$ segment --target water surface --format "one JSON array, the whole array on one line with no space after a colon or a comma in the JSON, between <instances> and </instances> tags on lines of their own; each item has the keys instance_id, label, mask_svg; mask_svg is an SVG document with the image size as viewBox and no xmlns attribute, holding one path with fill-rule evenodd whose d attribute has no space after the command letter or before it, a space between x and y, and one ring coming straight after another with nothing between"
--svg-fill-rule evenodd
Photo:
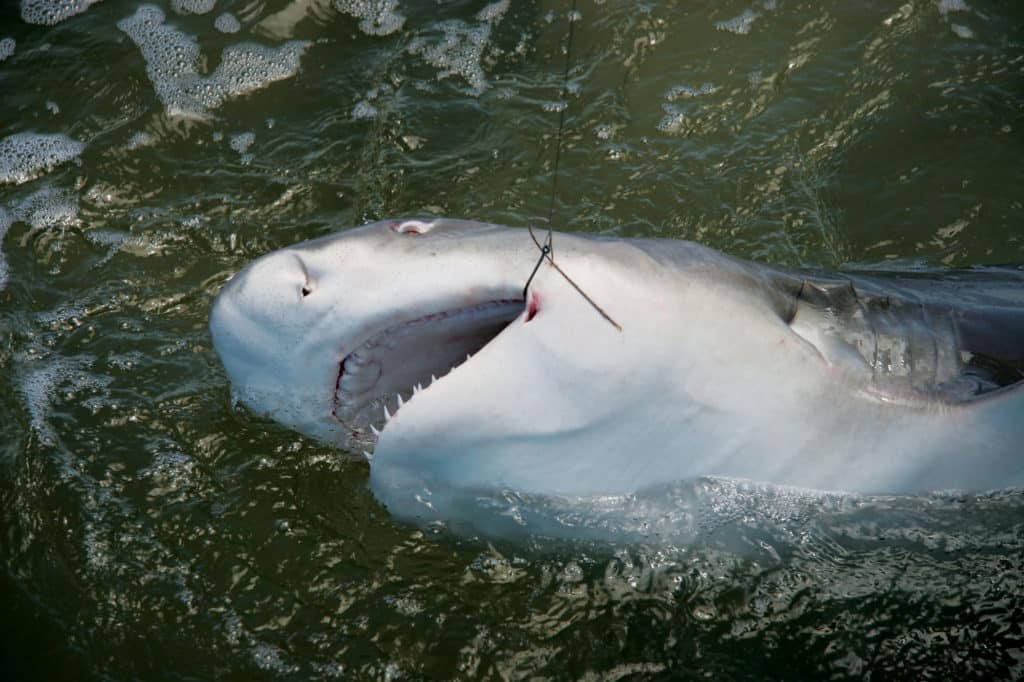
<instances>
[{"instance_id":1,"label":"water surface","mask_svg":"<svg viewBox=\"0 0 1024 682\"><path fill-rule=\"evenodd\" d=\"M560 230L693 239L742 257L773 263L833 268L923 270L1024 261L1024 11L1017 3L975 0L887 2L578 2L567 94L562 94L569 2L177 0L156 3L24 0L0 8L0 550L5 609L2 664L14 679L351 679L355 678L752 679L836 678L1001 679L1024 677L1024 498L1019 491L892 498L816 497L719 481L700 481L680 492L679 518L698 532L684 543L658 533L624 544L489 540L396 524L368 493L366 465L234 408L206 329L210 300L228 276L265 251L387 216L446 215L518 225L543 225L549 206L558 115L566 116L553 224Z\"/></svg>"}]
</instances>

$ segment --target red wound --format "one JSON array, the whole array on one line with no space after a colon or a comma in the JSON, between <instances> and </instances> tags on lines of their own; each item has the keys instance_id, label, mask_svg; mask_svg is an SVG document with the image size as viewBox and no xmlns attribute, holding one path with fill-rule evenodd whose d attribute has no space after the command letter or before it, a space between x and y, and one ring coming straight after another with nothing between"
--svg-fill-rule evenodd
<instances>
[{"instance_id":1,"label":"red wound","mask_svg":"<svg viewBox=\"0 0 1024 682\"><path fill-rule=\"evenodd\" d=\"M539 297L535 292L531 292L531 297L528 304L524 323L530 322L537 314L540 308L540 302Z\"/></svg>"}]
</instances>

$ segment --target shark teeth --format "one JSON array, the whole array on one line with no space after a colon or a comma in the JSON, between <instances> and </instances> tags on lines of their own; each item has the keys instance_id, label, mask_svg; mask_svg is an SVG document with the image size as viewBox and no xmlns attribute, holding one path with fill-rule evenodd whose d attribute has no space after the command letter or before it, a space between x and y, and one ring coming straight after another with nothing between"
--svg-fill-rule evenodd
<instances>
[{"instance_id":1,"label":"shark teeth","mask_svg":"<svg viewBox=\"0 0 1024 682\"><path fill-rule=\"evenodd\" d=\"M409 397L405 397L399 392L385 396L381 403L383 422L365 424L372 436L371 444L375 446L387 424L396 417L398 413L409 401L439 380L435 374L431 374L429 383L425 386L421 383L415 383L407 392ZM371 462L374 456L373 452L363 449L362 453L368 462ZM442 379L463 363L454 365L442 374ZM388 403L392 400L393 395L395 407L389 407ZM467 354L466 361L472 358L473 354Z\"/></svg>"},{"instance_id":2,"label":"shark teeth","mask_svg":"<svg viewBox=\"0 0 1024 682\"><path fill-rule=\"evenodd\" d=\"M522 314L523 304L518 291L509 291L511 297L486 301L460 308L439 311L411 319L399 319L399 310L391 322L371 333L363 342L337 361L331 416L340 423L343 446L357 454L364 449L372 451L386 426L412 399L449 372L445 365L459 366L470 359ZM402 373L409 372L409 384L398 384L396 375L388 373L416 352L421 335L444 342L437 352L418 357L409 365L402 365Z\"/></svg>"}]
</instances>

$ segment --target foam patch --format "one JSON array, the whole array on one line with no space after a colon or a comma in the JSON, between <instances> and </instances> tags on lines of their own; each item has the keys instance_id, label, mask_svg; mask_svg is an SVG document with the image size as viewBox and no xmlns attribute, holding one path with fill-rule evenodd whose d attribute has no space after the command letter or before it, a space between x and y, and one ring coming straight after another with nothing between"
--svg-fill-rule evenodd
<instances>
[{"instance_id":1,"label":"foam patch","mask_svg":"<svg viewBox=\"0 0 1024 682\"><path fill-rule=\"evenodd\" d=\"M8 271L8 266L6 258L2 250L2 242L8 230L13 223L13 219L3 207L0 207L0 292L5 288L9 278Z\"/></svg>"},{"instance_id":2,"label":"foam patch","mask_svg":"<svg viewBox=\"0 0 1024 682\"><path fill-rule=\"evenodd\" d=\"M68 226L72 225L77 221L79 209L78 196L66 190L50 187L44 187L14 205L9 213L13 222L25 222L36 230Z\"/></svg>"},{"instance_id":3,"label":"foam patch","mask_svg":"<svg viewBox=\"0 0 1024 682\"><path fill-rule=\"evenodd\" d=\"M242 163L247 164L251 162L253 155L247 152L255 140L255 134L251 132L245 132L231 136L229 143L230 147L240 155L240 159Z\"/></svg>"},{"instance_id":4,"label":"foam patch","mask_svg":"<svg viewBox=\"0 0 1024 682\"><path fill-rule=\"evenodd\" d=\"M21 0L21 16L25 23L47 25L54 25L70 17L84 12L101 0Z\"/></svg>"},{"instance_id":5,"label":"foam patch","mask_svg":"<svg viewBox=\"0 0 1024 682\"><path fill-rule=\"evenodd\" d=\"M16 41L12 38L5 38L0 41L0 62L2 62L10 57L14 54L16 46Z\"/></svg>"},{"instance_id":6,"label":"foam patch","mask_svg":"<svg viewBox=\"0 0 1024 682\"><path fill-rule=\"evenodd\" d=\"M172 0L171 5L173 10L177 13L182 15L193 14L206 14L213 10L215 4L215 0Z\"/></svg>"},{"instance_id":7,"label":"foam patch","mask_svg":"<svg viewBox=\"0 0 1024 682\"><path fill-rule=\"evenodd\" d=\"M230 34L237 33L241 27L240 23L234 15L230 13L223 13L216 18L214 22L214 27L219 31L223 33Z\"/></svg>"},{"instance_id":8,"label":"foam patch","mask_svg":"<svg viewBox=\"0 0 1024 682\"><path fill-rule=\"evenodd\" d=\"M198 45L194 39L176 28L164 24L165 16L160 9L151 5L144 5L135 14L118 22L118 27L140 48L147 66L147 74L168 115L204 118L228 100L263 88L273 82L291 77L298 71L300 58L310 43L306 41L290 41L276 48L249 43L236 44L223 49L219 66L208 76L199 75L201 56Z\"/></svg>"},{"instance_id":9,"label":"foam patch","mask_svg":"<svg viewBox=\"0 0 1024 682\"><path fill-rule=\"evenodd\" d=\"M501 0L483 8L475 17L482 23L474 26L460 20L450 20L438 24L444 33L441 40L435 41L419 37L410 42L407 52L419 56L430 65L438 69L438 78L459 77L466 81L473 95L480 95L488 86L483 67L484 52L489 40L493 26L499 22L509 7L509 0Z\"/></svg>"},{"instance_id":10,"label":"foam patch","mask_svg":"<svg viewBox=\"0 0 1024 682\"><path fill-rule=\"evenodd\" d=\"M755 22L761 15L750 9L748 9L739 15L730 19L716 22L715 26L718 30L730 32L739 35L744 35L749 34Z\"/></svg>"},{"instance_id":11,"label":"foam patch","mask_svg":"<svg viewBox=\"0 0 1024 682\"><path fill-rule=\"evenodd\" d=\"M335 0L335 8L342 13L360 19L359 27L361 31L369 35L378 36L388 35L402 28L406 18L395 11L398 6L397 0Z\"/></svg>"},{"instance_id":12,"label":"foam patch","mask_svg":"<svg viewBox=\"0 0 1024 682\"><path fill-rule=\"evenodd\" d=\"M40 134L24 132L15 134L0 140L0 184L8 183L21 184L37 177L55 167L78 157L85 147L84 143L72 139L62 134Z\"/></svg>"},{"instance_id":13,"label":"foam patch","mask_svg":"<svg viewBox=\"0 0 1024 682\"><path fill-rule=\"evenodd\" d=\"M8 210L0 205L0 247L7 230L16 222L25 222L35 229L44 229L71 225L77 221L79 209L78 197L70 192L50 187L44 187L14 205ZM5 289L9 276L9 270L5 255L0 250L0 290Z\"/></svg>"},{"instance_id":14,"label":"foam patch","mask_svg":"<svg viewBox=\"0 0 1024 682\"><path fill-rule=\"evenodd\" d=\"M375 117L379 110L369 102L365 100L361 100L355 104L352 110L352 118L355 120L370 119Z\"/></svg>"},{"instance_id":15,"label":"foam patch","mask_svg":"<svg viewBox=\"0 0 1024 682\"><path fill-rule=\"evenodd\" d=\"M442 22L438 25L444 32L442 39L437 41L419 37L410 42L407 52L419 56L430 65L438 69L438 78L460 77L466 81L472 95L480 95L488 86L483 66L483 58L493 27L498 24L510 6L509 0L500 0L486 6L477 13L475 18L481 23L472 25L458 19Z\"/></svg>"}]
</instances>

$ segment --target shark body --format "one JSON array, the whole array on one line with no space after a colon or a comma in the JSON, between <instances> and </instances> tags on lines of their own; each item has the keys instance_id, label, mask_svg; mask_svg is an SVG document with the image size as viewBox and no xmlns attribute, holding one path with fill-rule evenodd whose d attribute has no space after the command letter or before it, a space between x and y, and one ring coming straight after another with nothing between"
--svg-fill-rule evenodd
<instances>
[{"instance_id":1,"label":"shark body","mask_svg":"<svg viewBox=\"0 0 1024 682\"><path fill-rule=\"evenodd\" d=\"M527 230L457 220L421 219L383 221L272 252L249 264L222 289L211 312L211 332L236 396L253 410L313 437L371 457L370 484L375 496L400 517L473 520L482 498L508 493L576 499L630 494L675 481L716 475L821 490L896 493L941 489L982 490L1024 485L1024 273L1011 268L985 268L934 275L862 275L792 272L739 260L691 242L553 234L555 263L620 326L605 320L548 261L542 264L524 296L523 283L539 257Z\"/></svg>"}]
</instances>

